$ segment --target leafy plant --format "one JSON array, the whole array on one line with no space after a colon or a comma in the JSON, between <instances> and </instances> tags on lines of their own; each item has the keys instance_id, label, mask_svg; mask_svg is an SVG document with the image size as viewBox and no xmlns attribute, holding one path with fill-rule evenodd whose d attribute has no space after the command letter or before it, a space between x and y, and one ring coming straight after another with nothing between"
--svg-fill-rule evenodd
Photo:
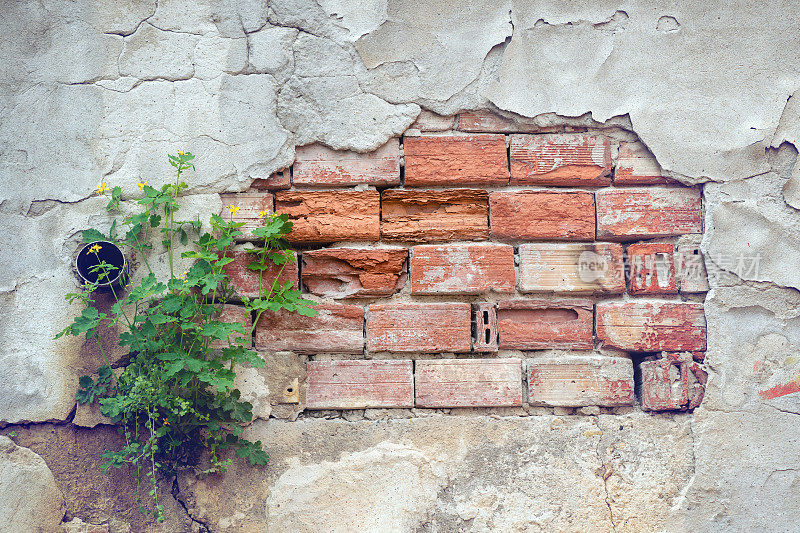
<instances>
[{"instance_id":1,"label":"leafy plant","mask_svg":"<svg viewBox=\"0 0 800 533\"><path fill-rule=\"evenodd\" d=\"M79 302L86 307L57 337L81 334L96 341L106 364L98 368L98 377L81 376L76 398L79 403L100 402L101 412L113 420L126 440L121 449L105 451L103 470L130 465L137 480L137 494L144 480L154 501L154 517L163 522L163 506L158 503L158 475L173 476L180 468L195 467L201 451L207 451L211 466L202 473L224 473L232 459L222 459L222 451L233 448L235 455L254 465L265 465L269 459L261 443L242 439L242 424L252 421L252 405L241 400L241 392L234 387L236 365L264 366L265 361L245 344L262 313L285 311L311 316L317 313L290 282L279 283L280 272L270 283L259 284L259 297L242 299L253 325L249 331L241 324L217 320L222 306L231 297L225 268L232 260L229 252L244 223L232 221L238 207L228 205L229 221L216 214L209 219L212 231L200 234L201 222L177 219L180 193L188 187L181 176L193 167L194 154L179 152L168 159L176 171L175 181L156 189L145 182L138 185L144 196L136 201L142 212L113 221L108 235L96 229L85 230L82 237L96 257L97 282L85 284L82 291L65 296L71 302ZM114 267L100 260L101 241L108 241L139 253L148 273L121 295L111 286L115 300L108 315L97 310L93 294L100 284L113 276ZM277 264L281 270L294 256L283 237L293 228L286 215L261 212L262 226L252 232L260 240L261 248L253 250L250 269L262 273ZM130 351L129 362L116 380L97 332L107 324L123 327L118 344ZM160 281L148 263L152 233L157 231L169 257L170 278ZM176 277L174 250L176 239L186 247L192 235L194 247L180 254L195 261L192 268ZM109 188L103 182L97 191L100 196L110 190L109 212L120 211L122 192L120 187Z\"/></svg>"}]
</instances>

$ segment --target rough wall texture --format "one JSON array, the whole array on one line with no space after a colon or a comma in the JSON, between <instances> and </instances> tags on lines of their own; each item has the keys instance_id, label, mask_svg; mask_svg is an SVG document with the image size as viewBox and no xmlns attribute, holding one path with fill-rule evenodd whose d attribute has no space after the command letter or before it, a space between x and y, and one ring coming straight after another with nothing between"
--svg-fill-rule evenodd
<instances>
[{"instance_id":1,"label":"rough wall texture","mask_svg":"<svg viewBox=\"0 0 800 533\"><path fill-rule=\"evenodd\" d=\"M101 449L115 436L76 427L71 421L78 376L96 368L99 358L76 343L51 340L76 313L60 297L76 286L70 265L81 229L104 224L103 201L91 196L101 178L133 195L142 176L155 181L168 172L164 153L181 147L203 156L182 209L205 217L221 208L220 193L246 190L253 179L266 180L295 160L295 147L315 143L366 153L405 132L420 115L428 129L451 129L449 116L461 110L493 109L502 119L476 114L461 125L485 132L487 119L498 132L525 133L588 127L644 143L669 178L702 186L705 234L701 242L711 289L706 298L708 384L703 404L688 415L611 414L592 410L535 413L460 411L423 416L411 411L319 412L323 418L298 417L299 406L286 398L287 382L305 379L305 355L269 352L268 390L272 416L247 430L267 443L273 461L264 471L238 466L223 479L178 479L172 487L175 521L165 531L238 530L336 529L463 530L731 531L796 529L798 483L800 302L800 175L795 147L800 140L800 51L796 37L800 8L796 3L536 2L412 2L313 0L186 2L133 0L126 2L7 2L3 5L0 76L0 225L0 421L16 425L19 442L44 458L66 500L66 519L76 531L81 522L107 525L111 531L156 529L130 514L121 480L97 498L85 496ZM4 477L0 490L17 491Z\"/></svg>"}]
</instances>

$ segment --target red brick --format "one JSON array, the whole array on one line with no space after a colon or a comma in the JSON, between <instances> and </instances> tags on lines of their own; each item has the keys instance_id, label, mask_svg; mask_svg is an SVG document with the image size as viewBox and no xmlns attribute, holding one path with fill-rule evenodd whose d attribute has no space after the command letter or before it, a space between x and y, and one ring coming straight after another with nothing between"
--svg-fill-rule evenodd
<instances>
[{"instance_id":1,"label":"red brick","mask_svg":"<svg viewBox=\"0 0 800 533\"><path fill-rule=\"evenodd\" d=\"M703 351L706 347L706 323L702 304L683 302L647 302L631 301L629 302L601 302L596 305L596 317L597 337L608 346L631 351Z\"/></svg>"},{"instance_id":2,"label":"red brick","mask_svg":"<svg viewBox=\"0 0 800 533\"><path fill-rule=\"evenodd\" d=\"M291 185L290 169L286 169L275 172L268 178L262 178L254 179L251 185L251 189L262 190L267 190L271 191L289 189Z\"/></svg>"},{"instance_id":3,"label":"red brick","mask_svg":"<svg viewBox=\"0 0 800 533\"><path fill-rule=\"evenodd\" d=\"M309 292L325 297L339 298L388 296L402 289L407 279L406 266L409 252L405 249L374 249L331 248L303 252L303 282Z\"/></svg>"},{"instance_id":4,"label":"red brick","mask_svg":"<svg viewBox=\"0 0 800 533\"><path fill-rule=\"evenodd\" d=\"M513 292L515 287L514 251L512 246L500 244L453 244L449 245L422 245L413 247L410 271L412 288L412 294L479 294L493 290L499 292Z\"/></svg>"},{"instance_id":5,"label":"red brick","mask_svg":"<svg viewBox=\"0 0 800 533\"><path fill-rule=\"evenodd\" d=\"M458 359L420 360L416 362L415 382L416 386L416 406L428 408L487 407L518 406L522 404L522 390L521 360L514 358L493 359Z\"/></svg>"},{"instance_id":6,"label":"red brick","mask_svg":"<svg viewBox=\"0 0 800 533\"><path fill-rule=\"evenodd\" d=\"M508 166L505 135L467 135L465 136L435 136L405 137L404 142L405 172L405 183L406 187L461 185L477 185L504 186L508 184Z\"/></svg>"},{"instance_id":7,"label":"red brick","mask_svg":"<svg viewBox=\"0 0 800 533\"><path fill-rule=\"evenodd\" d=\"M702 401L707 380L707 373L694 363L690 354L669 354L665 353L662 359L642 362L640 366L642 378L641 395L642 407L647 410L684 410L697 408Z\"/></svg>"},{"instance_id":8,"label":"red brick","mask_svg":"<svg viewBox=\"0 0 800 533\"><path fill-rule=\"evenodd\" d=\"M246 267L254 260L254 255L241 250L233 250L226 254L234 260L223 268L229 279L228 289L232 292L232 296L238 298L243 297L254 298L259 296L259 276L261 276L261 290L269 291L273 281L277 276L280 284L291 281L296 289L298 285L298 266L296 260L290 261L282 266L272 265L260 274Z\"/></svg>"},{"instance_id":9,"label":"red brick","mask_svg":"<svg viewBox=\"0 0 800 533\"><path fill-rule=\"evenodd\" d=\"M676 281L674 247L671 243L651 243L638 243L630 245L627 250L630 267L630 276L628 288L630 294L638 295L653 294L677 294L678 290Z\"/></svg>"},{"instance_id":10,"label":"red brick","mask_svg":"<svg viewBox=\"0 0 800 533\"><path fill-rule=\"evenodd\" d=\"M579 356L575 355L559 355L542 357L529 360L527 369L528 379L528 401L532 404L552 406L575 407L596 405L606 407L634 405L634 374L632 362L629 358L600 355Z\"/></svg>"},{"instance_id":11,"label":"red brick","mask_svg":"<svg viewBox=\"0 0 800 533\"><path fill-rule=\"evenodd\" d=\"M252 338L251 334L252 319L250 315L243 306L228 304L224 304L218 314L214 316L214 320L226 323L239 323L245 328L246 333L242 334L236 333L228 337L232 343L236 343L237 339L244 338L242 344L248 348L252 346ZM220 349L229 346L228 341L214 340L211 344L211 349Z\"/></svg>"},{"instance_id":12,"label":"red brick","mask_svg":"<svg viewBox=\"0 0 800 533\"><path fill-rule=\"evenodd\" d=\"M286 238L292 242L315 243L327 243L345 241L377 241L380 237L380 196L378 191L281 191L276 194L276 211L288 214L295 227Z\"/></svg>"},{"instance_id":13,"label":"red brick","mask_svg":"<svg viewBox=\"0 0 800 533\"><path fill-rule=\"evenodd\" d=\"M239 230L244 234L236 239L238 240L259 240L251 234L253 230L265 224L265 217L259 217L262 211L273 212L273 195L270 193L252 192L234 193L224 193L219 195L223 203L223 207L220 216L226 220L232 220L245 223ZM232 215L229 211L230 204L239 208L236 215Z\"/></svg>"},{"instance_id":14,"label":"red brick","mask_svg":"<svg viewBox=\"0 0 800 533\"><path fill-rule=\"evenodd\" d=\"M364 340L363 336L364 310L361 306L327 303L314 306L318 314L312 318L284 311L263 313L256 326L255 347L262 350L277 351L292 351L302 353L348 353L359 354L363 352Z\"/></svg>"},{"instance_id":15,"label":"red brick","mask_svg":"<svg viewBox=\"0 0 800 533\"><path fill-rule=\"evenodd\" d=\"M586 134L555 134L551 135L511 135L510 146L510 155L511 185L598 186L605 186L611 184L611 153L609 139L602 136Z\"/></svg>"},{"instance_id":16,"label":"red brick","mask_svg":"<svg viewBox=\"0 0 800 533\"><path fill-rule=\"evenodd\" d=\"M595 216L594 197L592 193L572 191L520 191L518 192L491 192L490 197L491 227L492 235L498 239L515 240L531 240L535 239L572 241L581 240L595 240Z\"/></svg>"},{"instance_id":17,"label":"red brick","mask_svg":"<svg viewBox=\"0 0 800 533\"><path fill-rule=\"evenodd\" d=\"M622 142L620 146L614 176L614 185L647 185L672 183L672 181L663 176L662 170L656 159L649 151L645 145L639 142Z\"/></svg>"},{"instance_id":18,"label":"red brick","mask_svg":"<svg viewBox=\"0 0 800 533\"><path fill-rule=\"evenodd\" d=\"M698 189L677 187L632 187L630 188L612 188L600 190L596 193L597 211L597 239L625 241L702 232L701 205L700 193Z\"/></svg>"},{"instance_id":19,"label":"red brick","mask_svg":"<svg viewBox=\"0 0 800 533\"><path fill-rule=\"evenodd\" d=\"M519 290L523 292L545 292L586 294L616 294L625 292L623 253L622 245L613 243L531 243L519 245Z\"/></svg>"},{"instance_id":20,"label":"red brick","mask_svg":"<svg viewBox=\"0 0 800 533\"><path fill-rule=\"evenodd\" d=\"M370 352L388 351L393 352L469 352L471 348L471 306L466 303L422 303L418 304L386 304L370 305L367 323L367 345Z\"/></svg>"},{"instance_id":21,"label":"red brick","mask_svg":"<svg viewBox=\"0 0 800 533\"><path fill-rule=\"evenodd\" d=\"M485 190L465 189L452 189L439 191L384 190L382 194L382 212L381 232L384 239L393 241L432 242L454 240L485 240L488 236L488 194Z\"/></svg>"},{"instance_id":22,"label":"red brick","mask_svg":"<svg viewBox=\"0 0 800 533\"><path fill-rule=\"evenodd\" d=\"M409 408L413 407L414 401L412 360L343 360L341 361L312 361L307 363L307 381L306 408L311 409Z\"/></svg>"},{"instance_id":23,"label":"red brick","mask_svg":"<svg viewBox=\"0 0 800 533\"><path fill-rule=\"evenodd\" d=\"M593 302L589 300L565 299L548 300L538 299L534 300L510 300L498 302L497 319L500 349L534 350L555 348L562 349L593 349Z\"/></svg>"},{"instance_id":24,"label":"red brick","mask_svg":"<svg viewBox=\"0 0 800 533\"><path fill-rule=\"evenodd\" d=\"M293 168L293 182L296 187L330 187L366 184L377 186L385 186L400 185L400 164L399 139L393 138L375 151L363 154L345 151L336 151L318 144L309 145L296 148L296 158Z\"/></svg>"},{"instance_id":25,"label":"red brick","mask_svg":"<svg viewBox=\"0 0 800 533\"><path fill-rule=\"evenodd\" d=\"M473 345L474 352L498 352L497 308L495 304L486 302L482 302L474 305L476 329L476 335Z\"/></svg>"}]
</instances>

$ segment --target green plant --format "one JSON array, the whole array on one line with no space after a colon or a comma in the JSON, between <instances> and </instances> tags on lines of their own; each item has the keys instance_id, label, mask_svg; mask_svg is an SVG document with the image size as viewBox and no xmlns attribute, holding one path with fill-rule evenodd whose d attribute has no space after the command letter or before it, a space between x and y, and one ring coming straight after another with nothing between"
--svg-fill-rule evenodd
<instances>
[{"instance_id":1,"label":"green plant","mask_svg":"<svg viewBox=\"0 0 800 533\"><path fill-rule=\"evenodd\" d=\"M105 451L103 470L130 465L137 480L137 493L145 477L154 503L154 517L163 522L163 506L158 503L157 475L172 476L183 467L194 467L202 449L207 451L211 466L202 473L224 473L231 460L222 458L221 452L228 448L253 465L265 465L269 459L260 442L251 442L241 437L242 424L252 421L252 404L240 400L240 391L234 387L236 365L264 366L264 360L244 345L262 313L284 311L313 316L312 302L303 299L290 282L280 284L276 279L259 287L258 298L243 300L245 310L253 320L249 331L241 324L216 320L222 305L231 297L224 267L233 260L228 253L244 223L232 221L238 207L229 205L230 221L214 214L209 221L213 231L200 234L201 222L177 219L179 194L187 187L181 175L193 168L193 154L180 152L168 157L177 174L174 181L156 189L144 182L138 185L144 196L136 201L142 212L113 221L108 235L93 228L82 233L98 261L92 270L98 274L97 282L85 284L82 291L65 296L71 302L80 302L85 306L75 321L56 336L81 335L95 340L106 363L98 369L97 378L81 376L76 400L81 403L100 402L101 412L115 421L126 442L121 449ZM115 301L107 315L95 307L94 292L115 268L99 259L100 241L108 241L136 252L142 258L148 273L121 295L112 288ZM261 273L275 265L282 267L295 257L283 237L292 229L287 215L262 212L263 225L252 232L260 239L261 248L252 250L253 258L249 268ZM105 326L120 326L119 345L130 351L129 362L115 379L98 334ZM160 281L146 259L152 249L151 232L158 231L169 258L170 278ZM181 253L181 257L195 260L192 268L176 277L174 250L176 239L186 247L192 234L197 236L193 248ZM109 212L120 211L122 195L121 187L108 188L103 182L98 189L99 196L110 190Z\"/></svg>"}]
</instances>

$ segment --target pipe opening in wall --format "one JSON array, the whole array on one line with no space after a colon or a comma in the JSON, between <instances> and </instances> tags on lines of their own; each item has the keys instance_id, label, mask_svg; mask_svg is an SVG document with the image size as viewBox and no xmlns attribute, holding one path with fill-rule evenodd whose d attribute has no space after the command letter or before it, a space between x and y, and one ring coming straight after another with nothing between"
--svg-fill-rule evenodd
<instances>
[{"instance_id":1,"label":"pipe opening in wall","mask_svg":"<svg viewBox=\"0 0 800 533\"><path fill-rule=\"evenodd\" d=\"M127 283L128 275L128 262L122 250L116 244L106 241L99 241L87 244L81 249L76 258L76 271L83 284L97 284L96 290L102 291L119 290Z\"/></svg>"}]
</instances>

